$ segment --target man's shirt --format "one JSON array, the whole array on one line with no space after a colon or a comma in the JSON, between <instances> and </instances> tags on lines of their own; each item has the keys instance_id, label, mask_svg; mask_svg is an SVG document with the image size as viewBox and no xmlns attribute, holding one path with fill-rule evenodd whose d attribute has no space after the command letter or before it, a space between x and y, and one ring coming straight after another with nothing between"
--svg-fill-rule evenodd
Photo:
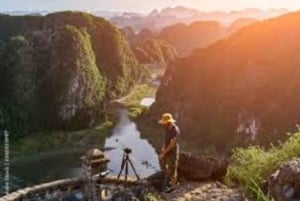
<instances>
[{"instance_id":1,"label":"man's shirt","mask_svg":"<svg viewBox=\"0 0 300 201\"><path fill-rule=\"evenodd\" d=\"M176 139L177 143L176 142L176 147L178 147L178 142L180 134L179 128L174 124L172 124L166 128L165 135L165 147L166 149L169 145L172 139Z\"/></svg>"}]
</instances>

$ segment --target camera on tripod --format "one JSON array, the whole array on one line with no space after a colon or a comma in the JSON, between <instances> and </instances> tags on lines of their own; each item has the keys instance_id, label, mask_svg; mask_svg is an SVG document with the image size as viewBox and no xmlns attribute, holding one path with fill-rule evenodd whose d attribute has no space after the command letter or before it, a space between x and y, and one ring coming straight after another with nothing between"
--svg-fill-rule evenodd
<instances>
[{"instance_id":1,"label":"camera on tripod","mask_svg":"<svg viewBox=\"0 0 300 201\"><path fill-rule=\"evenodd\" d=\"M138 181L140 179L139 175L138 175L134 166L130 158L129 159L129 154L133 153L132 152L132 149L131 149L127 147L126 147L122 150L124 151L122 159L121 167L120 171L118 175L118 179L119 179L124 169L125 171L125 183L126 185L129 171L129 166L131 167Z\"/></svg>"},{"instance_id":2,"label":"camera on tripod","mask_svg":"<svg viewBox=\"0 0 300 201\"><path fill-rule=\"evenodd\" d=\"M132 149L128 148L124 148L123 151L127 154L131 154L132 153Z\"/></svg>"}]
</instances>

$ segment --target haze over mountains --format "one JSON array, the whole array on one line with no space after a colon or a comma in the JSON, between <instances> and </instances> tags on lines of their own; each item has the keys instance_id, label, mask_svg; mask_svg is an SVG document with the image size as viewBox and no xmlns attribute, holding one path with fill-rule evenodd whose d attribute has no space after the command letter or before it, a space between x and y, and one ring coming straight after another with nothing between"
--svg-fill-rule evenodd
<instances>
[{"instance_id":1,"label":"haze over mountains","mask_svg":"<svg viewBox=\"0 0 300 201\"><path fill-rule=\"evenodd\" d=\"M179 6L178 7L161 9L162 11L154 10L149 14L145 16L141 15L140 16L135 14L134 15L126 14L120 16L112 17L111 21L121 27L132 26L134 30L138 31L144 28L159 29L163 27L178 23L190 23L196 21L215 21L219 22L224 25L228 25L240 18L253 18L259 20L271 18L281 15L289 11L286 9L272 9L268 10L252 9L247 9L238 11L224 12L223 11L207 12L200 11L196 9L192 9Z\"/></svg>"},{"instance_id":2,"label":"haze over mountains","mask_svg":"<svg viewBox=\"0 0 300 201\"><path fill-rule=\"evenodd\" d=\"M281 15L289 11L286 9L275 9L263 10L252 8L247 9L228 12L222 11L215 11L207 12L195 9L183 7L184 6L179 6L175 7L169 7L159 10L155 9L149 13L116 12L112 11L103 11L99 10L91 11L85 11L97 16L105 18L110 20L120 27L124 27L129 26L133 27L136 32L144 28L159 29L163 27L178 23L190 23L194 21L217 21L224 25L228 25L240 18L252 18L260 20L271 18ZM45 15L50 13L54 11L43 10L25 11L19 10L21 11L15 11L3 12L4 14L17 15Z\"/></svg>"},{"instance_id":3,"label":"haze over mountains","mask_svg":"<svg viewBox=\"0 0 300 201\"><path fill-rule=\"evenodd\" d=\"M208 46L219 40L227 37L234 33L238 30L246 26L257 22L257 20L252 18L240 18L232 23L229 27L225 26L216 21L196 21L189 24L179 23L165 27L158 31L153 30L149 29L142 29L139 33L135 33L132 27L126 27L122 29L124 35L133 48L134 52L137 52L135 48L139 48L137 58L142 58L143 62L147 61L156 61L161 60L170 61L173 57L171 52L175 52L171 49L174 48L178 54L178 56L184 56L189 54L196 48L203 48ZM161 56L154 56L155 54L162 55L170 55L166 58L162 58ZM160 48L158 46L164 44L164 50L157 50ZM158 52L166 52L165 50L170 53L162 54ZM149 48L150 42L151 40L152 48ZM154 40L158 40L157 41L154 46ZM145 47L146 44L149 47ZM144 50L141 52L142 48ZM149 55L151 58L150 60Z\"/></svg>"},{"instance_id":4,"label":"haze over mountains","mask_svg":"<svg viewBox=\"0 0 300 201\"><path fill-rule=\"evenodd\" d=\"M292 131L300 121L300 98L299 94L300 84L300 62L299 57L300 43L299 39L300 31L300 12L295 12L273 19L253 24L242 29L227 39L223 39L209 47L195 50L189 57L179 59L169 66L157 95L157 101L152 108L151 112L158 115L165 111L171 112L178 118L178 122L186 138L194 139L199 138L202 144L212 144L224 147L224 143L228 138L233 143L238 131L245 132L250 129L253 134L258 134L258 139L265 143L271 140L282 138L286 132Z\"/></svg>"},{"instance_id":5,"label":"haze over mountains","mask_svg":"<svg viewBox=\"0 0 300 201\"><path fill-rule=\"evenodd\" d=\"M172 48L175 48L179 56L183 56L188 54L196 48L202 48L212 44L218 40L228 37L233 33L243 27L258 21L278 16L289 11L286 9L271 9L267 10L253 9L246 9L238 11L224 12L225 11L206 12L181 6L165 8L159 11L155 9L148 14L144 13L116 12L106 11L90 11L91 14L105 18L109 20L122 29L127 29L126 36L138 58L142 63L151 62L159 63L168 61L176 55ZM16 15L46 15L50 11L14 11L7 14ZM161 40L156 42L152 39ZM163 58L164 55L169 58ZM161 45L163 47L157 47Z\"/></svg>"}]
</instances>

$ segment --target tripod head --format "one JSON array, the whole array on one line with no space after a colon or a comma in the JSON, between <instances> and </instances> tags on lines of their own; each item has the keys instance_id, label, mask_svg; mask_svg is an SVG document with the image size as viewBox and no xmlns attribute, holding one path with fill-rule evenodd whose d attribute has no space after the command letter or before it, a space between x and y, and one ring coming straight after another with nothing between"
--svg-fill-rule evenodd
<instances>
[{"instance_id":1,"label":"tripod head","mask_svg":"<svg viewBox=\"0 0 300 201\"><path fill-rule=\"evenodd\" d=\"M132 149L131 149L127 147L123 149L124 153L129 154L133 153L132 152Z\"/></svg>"}]
</instances>

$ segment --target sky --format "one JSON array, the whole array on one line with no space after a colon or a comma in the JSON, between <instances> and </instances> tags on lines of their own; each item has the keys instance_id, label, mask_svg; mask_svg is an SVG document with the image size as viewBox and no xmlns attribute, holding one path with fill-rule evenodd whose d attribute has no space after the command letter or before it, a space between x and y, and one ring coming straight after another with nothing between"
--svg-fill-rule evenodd
<instances>
[{"instance_id":1,"label":"sky","mask_svg":"<svg viewBox=\"0 0 300 201\"><path fill-rule=\"evenodd\" d=\"M87 10L92 11L96 10L107 11L117 11L140 12L148 12L154 9L161 9L165 7L174 7L178 5L187 7L194 8L205 11L220 10L226 11L243 9L244 8L259 8L263 9L274 8L287 8L291 10L300 10L300 0L0 0L0 11L29 10L48 10L52 11L61 10Z\"/></svg>"}]
</instances>

